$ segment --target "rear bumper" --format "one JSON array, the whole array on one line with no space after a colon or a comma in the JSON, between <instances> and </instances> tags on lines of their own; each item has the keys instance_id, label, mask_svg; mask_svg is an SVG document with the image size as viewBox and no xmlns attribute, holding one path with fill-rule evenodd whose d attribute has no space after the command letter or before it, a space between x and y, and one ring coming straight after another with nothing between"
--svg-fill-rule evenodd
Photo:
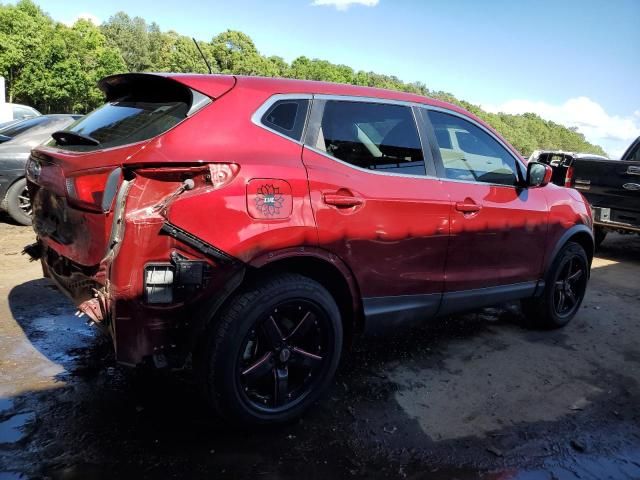
<instances>
[{"instance_id":1,"label":"rear bumper","mask_svg":"<svg viewBox=\"0 0 640 480\"><path fill-rule=\"evenodd\" d=\"M640 233L640 212L622 210L609 208L597 207L592 207L594 221L594 225L608 229Z\"/></svg>"},{"instance_id":2,"label":"rear bumper","mask_svg":"<svg viewBox=\"0 0 640 480\"><path fill-rule=\"evenodd\" d=\"M86 267L73 262L59 253L46 241L39 241L37 246L26 249L30 255L40 258L45 276L50 278L90 321L112 336L117 362L132 366L150 362L156 366L181 367L188 360L208 322L223 302L239 286L244 274L244 265L231 257L226 260L204 255L191 247L162 232L162 225L147 224L146 228L155 229L155 235L144 235L146 241L141 243L139 238L124 237L119 253L110 262L104 261L96 267ZM163 265L176 271L175 282L171 286L173 294L169 303L154 303L149 299L145 276L148 268ZM195 277L180 264L181 259L190 266L197 265L202 267L203 275ZM139 225L135 232L141 234ZM179 271L184 273L181 281Z\"/></svg>"}]
</instances>

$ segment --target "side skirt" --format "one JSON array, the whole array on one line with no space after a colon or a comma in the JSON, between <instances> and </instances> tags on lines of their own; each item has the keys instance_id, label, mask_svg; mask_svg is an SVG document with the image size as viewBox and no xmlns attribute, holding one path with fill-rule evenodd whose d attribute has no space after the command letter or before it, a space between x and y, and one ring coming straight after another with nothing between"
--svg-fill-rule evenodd
<instances>
[{"instance_id":1,"label":"side skirt","mask_svg":"<svg viewBox=\"0 0 640 480\"><path fill-rule=\"evenodd\" d=\"M363 298L363 302L365 321L365 334L379 335L400 328L411 327L438 316L448 315L535 296L544 289L544 281L532 281L521 283L439 294L426 294Z\"/></svg>"}]
</instances>

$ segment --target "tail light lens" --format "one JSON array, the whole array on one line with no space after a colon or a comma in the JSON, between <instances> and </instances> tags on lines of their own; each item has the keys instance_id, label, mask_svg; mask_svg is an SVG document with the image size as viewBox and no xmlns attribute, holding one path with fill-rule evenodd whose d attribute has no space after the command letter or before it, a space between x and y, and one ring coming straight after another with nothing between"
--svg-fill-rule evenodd
<instances>
[{"instance_id":1,"label":"tail light lens","mask_svg":"<svg viewBox=\"0 0 640 480\"><path fill-rule=\"evenodd\" d=\"M574 167L573 166L569 166L566 171L564 185L565 187L570 188L573 186L574 171Z\"/></svg>"},{"instance_id":2,"label":"tail light lens","mask_svg":"<svg viewBox=\"0 0 640 480\"><path fill-rule=\"evenodd\" d=\"M69 201L77 207L95 211L107 211L110 209L121 178L121 169L117 168L112 170L83 174L79 174L71 176L66 179L66 190Z\"/></svg>"}]
</instances>

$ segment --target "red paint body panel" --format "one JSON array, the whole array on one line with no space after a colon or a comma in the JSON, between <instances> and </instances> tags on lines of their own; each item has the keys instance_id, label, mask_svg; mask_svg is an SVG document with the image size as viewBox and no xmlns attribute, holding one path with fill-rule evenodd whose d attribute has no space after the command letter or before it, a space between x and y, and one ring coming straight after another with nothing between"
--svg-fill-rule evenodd
<instances>
[{"instance_id":1,"label":"red paint body panel","mask_svg":"<svg viewBox=\"0 0 640 480\"><path fill-rule=\"evenodd\" d=\"M477 183L445 181L452 202L451 213L451 236L447 253L447 269L446 291L458 291L537 280L542 277L542 265L546 246L543 240L546 236L549 217L545 190L541 188L526 189ZM456 203L468 203L479 206L479 211L465 213L456 208Z\"/></svg>"},{"instance_id":2,"label":"red paint body panel","mask_svg":"<svg viewBox=\"0 0 640 480\"><path fill-rule=\"evenodd\" d=\"M552 251L568 229L577 225L591 225L590 210L578 193L552 185L542 188L514 188L425 177L374 173L349 166L253 123L252 114L273 95L286 93L348 95L403 101L445 108L483 122L458 107L416 95L370 88L306 81L245 77L167 74L163 75L215 99L208 105L159 136L136 144L87 153L75 153L52 147L36 148L43 169L38 179L30 178L30 191L36 206L36 228L41 246L56 263L47 267L59 281L72 271L98 284L108 299L108 327L114 339L118 360L134 365L153 355L166 354L183 345L193 346L193 319L205 320L207 309L245 269L259 269L282 259L312 258L330 264L343 276L351 294L353 311L361 308L363 298L436 294L537 280L542 279ZM144 268L149 264L170 264L172 255L205 262L211 276L201 290L171 305L151 305L145 302ZM64 179L74 175L118 168L123 168L123 205L101 214L80 209L67 202ZM225 264L186 242L160 231L166 222L234 260ZM211 164L225 164L231 173L221 187L213 183ZM186 177L193 181L191 189L181 188Z\"/></svg>"},{"instance_id":3,"label":"red paint body panel","mask_svg":"<svg viewBox=\"0 0 640 480\"><path fill-rule=\"evenodd\" d=\"M319 245L341 257L352 268L363 297L436 293L443 292L444 269L449 231L449 199L441 181L433 178L415 178L379 174L355 169L306 148L303 157L308 174L311 198L317 225ZM336 193L361 199L362 204L352 207L343 207L327 204L324 197Z\"/></svg>"}]
</instances>

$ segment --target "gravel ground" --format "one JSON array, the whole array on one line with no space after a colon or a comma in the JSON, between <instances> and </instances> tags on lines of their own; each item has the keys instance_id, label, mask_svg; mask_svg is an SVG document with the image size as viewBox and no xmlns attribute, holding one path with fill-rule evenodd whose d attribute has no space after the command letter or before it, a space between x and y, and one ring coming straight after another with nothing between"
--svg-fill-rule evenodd
<instances>
[{"instance_id":1,"label":"gravel ground","mask_svg":"<svg viewBox=\"0 0 640 480\"><path fill-rule=\"evenodd\" d=\"M544 332L523 329L517 304L435 321L418 329L382 339L363 338L346 354L331 392L298 423L275 429L245 431L226 428L208 414L188 373L138 372L115 365L108 340L75 316L72 304L41 276L39 264L29 262L19 251L34 238L31 229L0 222L0 479L39 478L67 479L104 478L313 478L372 477L436 479L511 479L640 478L640 281L640 237L610 235L595 259L591 282L582 310L569 326L560 331Z\"/></svg>"}]
</instances>

